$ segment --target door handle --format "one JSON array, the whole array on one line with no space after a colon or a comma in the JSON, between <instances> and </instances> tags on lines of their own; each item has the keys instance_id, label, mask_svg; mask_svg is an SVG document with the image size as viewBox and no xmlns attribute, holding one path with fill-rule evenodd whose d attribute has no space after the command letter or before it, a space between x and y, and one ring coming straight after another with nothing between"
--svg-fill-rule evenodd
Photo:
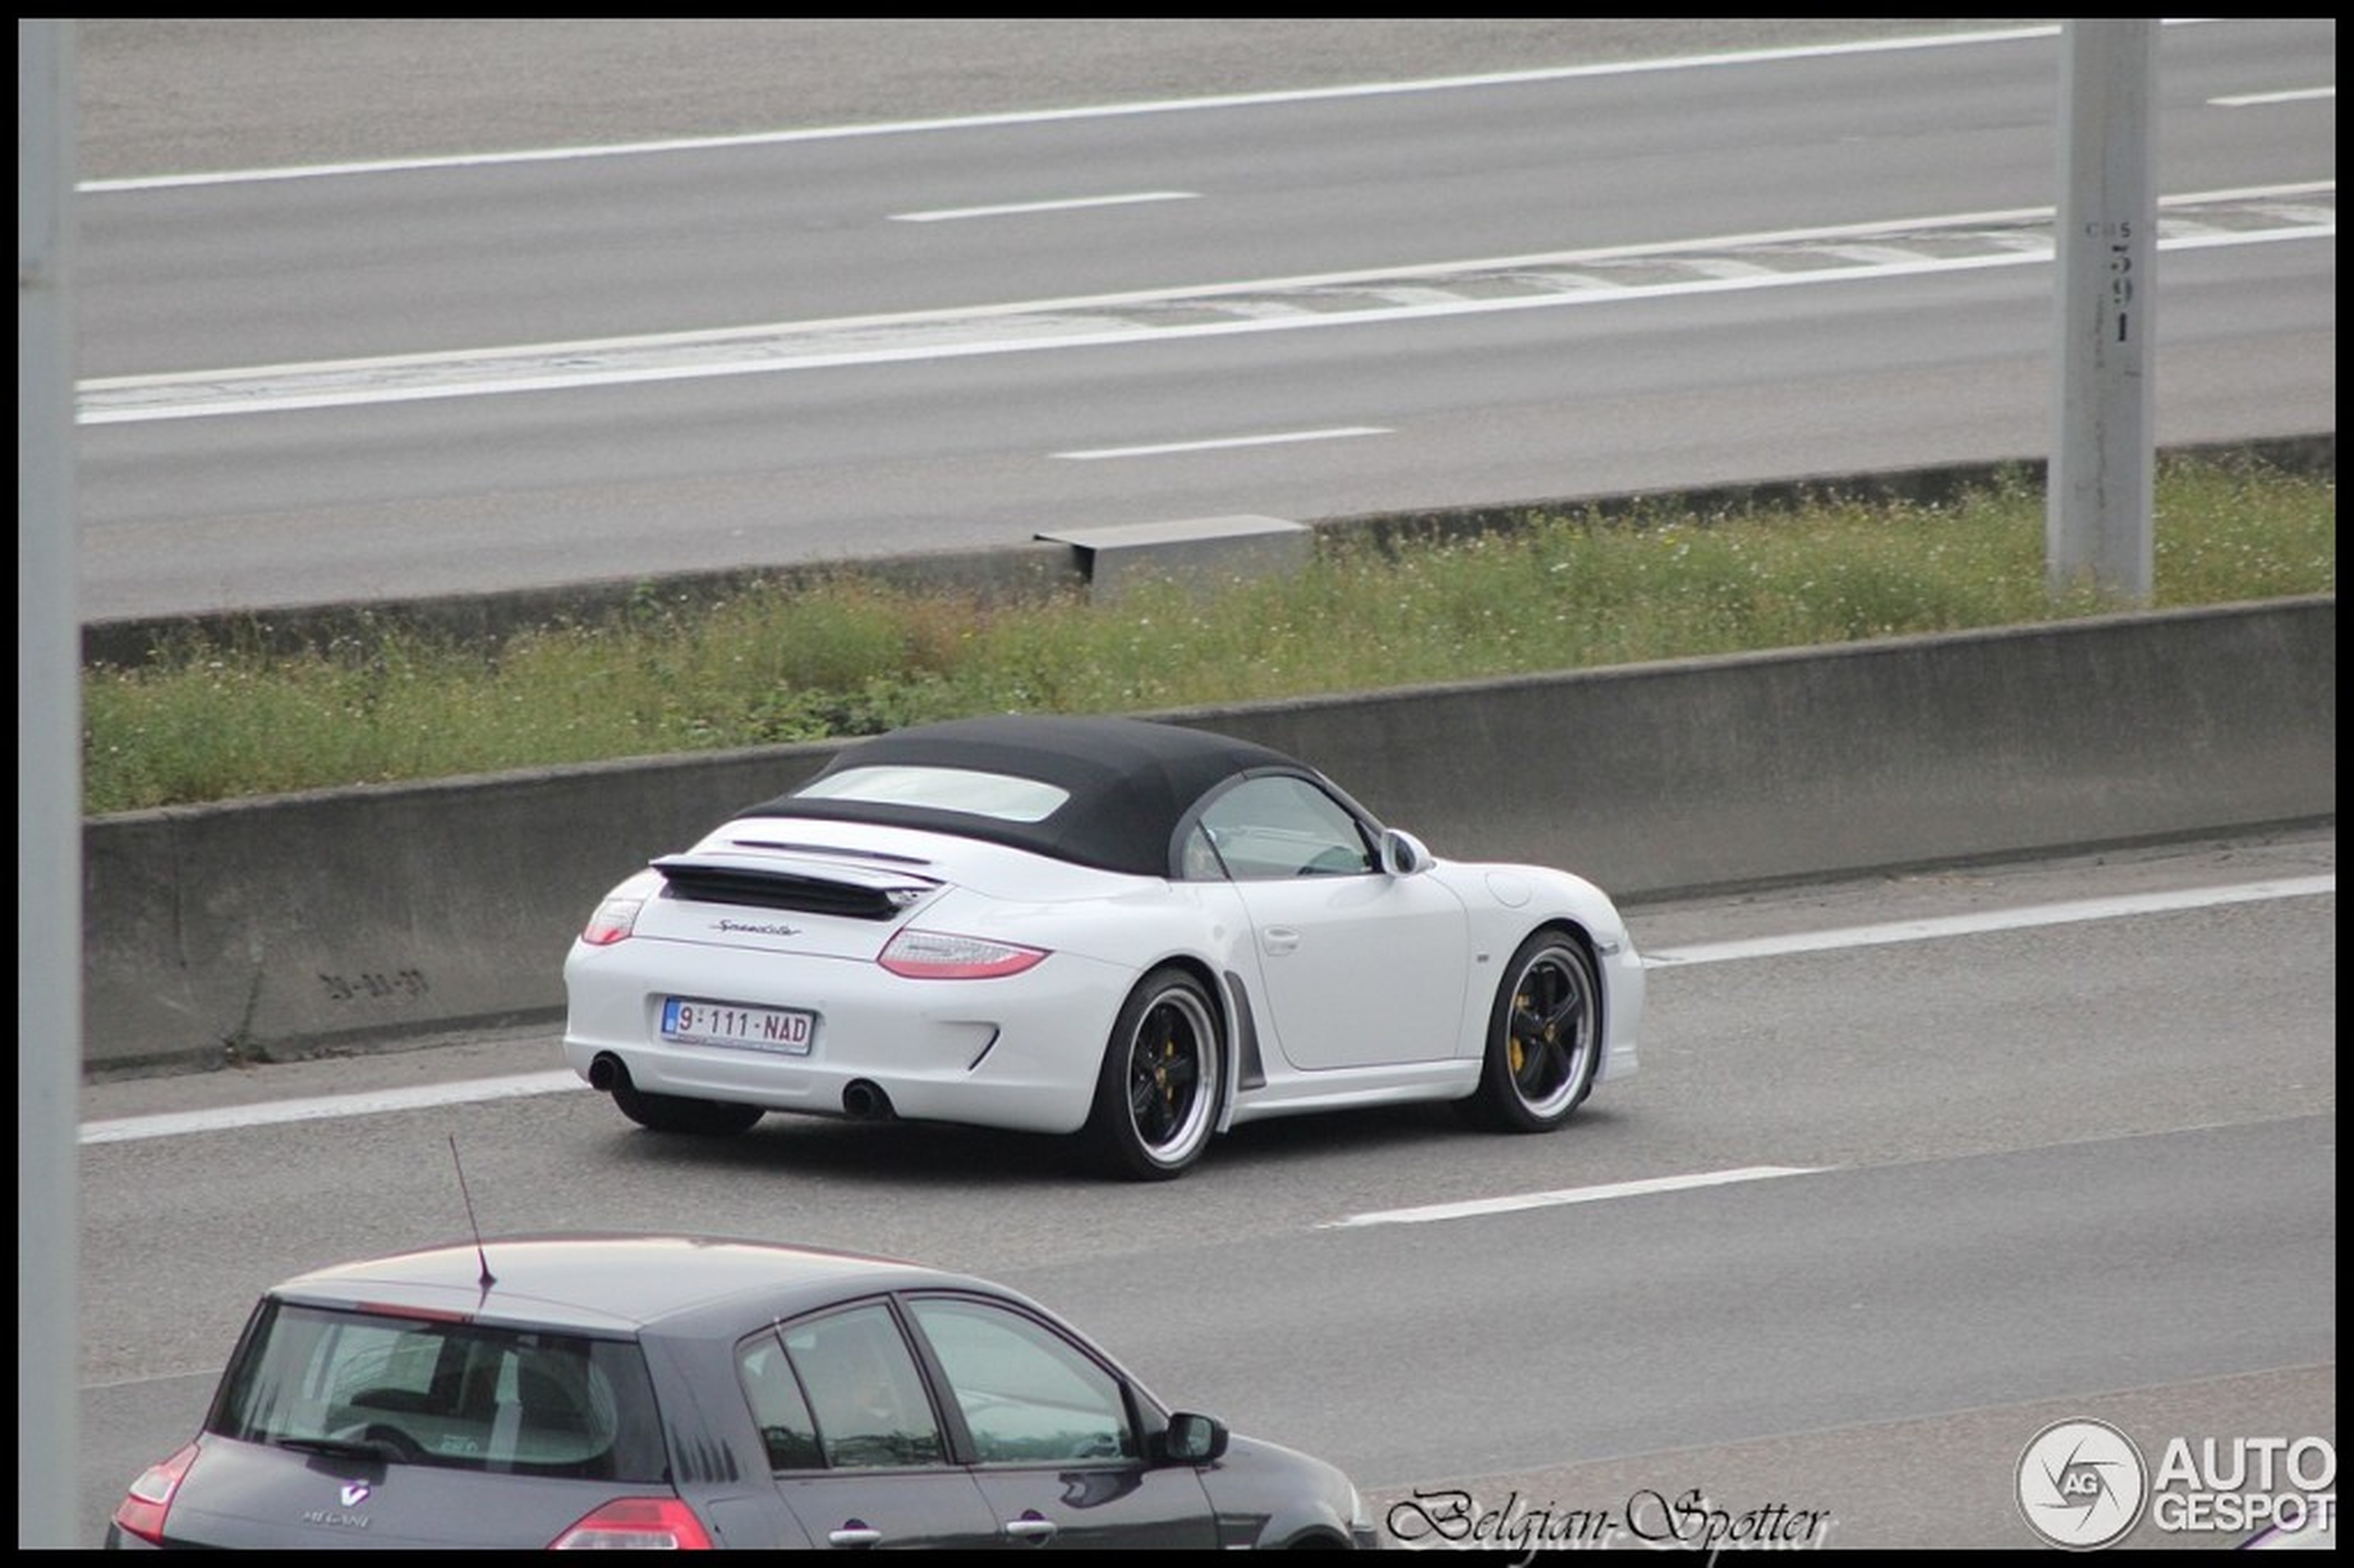
<instances>
[{"instance_id":1,"label":"door handle","mask_svg":"<svg viewBox=\"0 0 2354 1568\"><path fill-rule=\"evenodd\" d=\"M1302 940L1297 929L1286 927L1267 927L1261 930L1262 948L1269 955L1279 956L1295 952Z\"/></svg>"},{"instance_id":2,"label":"door handle","mask_svg":"<svg viewBox=\"0 0 2354 1568\"><path fill-rule=\"evenodd\" d=\"M862 1519L851 1518L829 1534L829 1544L836 1548L872 1548L880 1545L883 1537L882 1532L867 1524Z\"/></svg>"},{"instance_id":3,"label":"door handle","mask_svg":"<svg viewBox=\"0 0 2354 1568\"><path fill-rule=\"evenodd\" d=\"M1020 1517L1005 1522L1003 1528L1006 1535L1016 1541L1043 1547L1057 1534L1058 1526L1056 1522L1044 1516L1034 1509L1026 1511Z\"/></svg>"}]
</instances>

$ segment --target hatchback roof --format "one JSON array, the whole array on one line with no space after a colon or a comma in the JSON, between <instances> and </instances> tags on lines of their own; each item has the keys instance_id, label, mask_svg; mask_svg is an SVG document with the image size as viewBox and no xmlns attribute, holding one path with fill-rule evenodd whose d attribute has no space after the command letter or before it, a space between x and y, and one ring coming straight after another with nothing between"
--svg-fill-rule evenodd
<instances>
[{"instance_id":1,"label":"hatchback roof","mask_svg":"<svg viewBox=\"0 0 2354 1568\"><path fill-rule=\"evenodd\" d=\"M595 1332L633 1332L731 1300L753 1298L770 1303L778 1312L799 1310L830 1297L916 1284L974 1285L980 1283L897 1259L745 1239L679 1234L564 1233L471 1240L323 1268L283 1282L270 1293L283 1299L334 1306L367 1305Z\"/></svg>"}]
</instances>

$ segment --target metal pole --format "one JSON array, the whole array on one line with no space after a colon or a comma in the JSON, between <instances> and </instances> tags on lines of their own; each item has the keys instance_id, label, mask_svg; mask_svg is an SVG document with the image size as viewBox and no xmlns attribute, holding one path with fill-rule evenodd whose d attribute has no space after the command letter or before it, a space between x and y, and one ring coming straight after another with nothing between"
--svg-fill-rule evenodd
<instances>
[{"instance_id":1,"label":"metal pole","mask_svg":"<svg viewBox=\"0 0 2354 1568\"><path fill-rule=\"evenodd\" d=\"M2062 192L2057 226L2058 366L2057 418L2047 493L2047 575L2054 595L2084 586L2133 604L2147 604L2155 586L2151 505L2154 465L2152 343L2156 288L2151 98L2156 71L2156 19L2069 19L2063 26L2060 109Z\"/></svg>"},{"instance_id":2,"label":"metal pole","mask_svg":"<svg viewBox=\"0 0 2354 1568\"><path fill-rule=\"evenodd\" d=\"M96 1540L74 1540L78 1499L78 1117L81 1060L82 880L79 666L72 442L71 183L74 36L70 19L19 19L19 1549L95 1548Z\"/></svg>"}]
</instances>

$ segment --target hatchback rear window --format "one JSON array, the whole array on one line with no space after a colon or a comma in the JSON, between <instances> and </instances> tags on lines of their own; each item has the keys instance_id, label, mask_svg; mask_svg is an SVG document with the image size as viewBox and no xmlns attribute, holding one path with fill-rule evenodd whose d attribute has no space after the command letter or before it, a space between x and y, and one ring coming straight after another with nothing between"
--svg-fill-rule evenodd
<instances>
[{"instance_id":1,"label":"hatchback rear window","mask_svg":"<svg viewBox=\"0 0 2354 1568\"><path fill-rule=\"evenodd\" d=\"M658 1414L641 1351L636 1343L373 1311L328 1309L271 1300L259 1306L236 1354L208 1427L225 1436L259 1444L381 1453L388 1461L462 1470L642 1483L660 1482L665 1471Z\"/></svg>"}]
</instances>

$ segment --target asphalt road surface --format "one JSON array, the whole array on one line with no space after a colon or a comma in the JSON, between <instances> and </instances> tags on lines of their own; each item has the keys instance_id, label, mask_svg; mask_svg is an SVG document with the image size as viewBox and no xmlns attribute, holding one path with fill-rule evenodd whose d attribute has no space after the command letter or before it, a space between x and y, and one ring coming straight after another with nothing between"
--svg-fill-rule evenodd
<instances>
[{"instance_id":1,"label":"asphalt road surface","mask_svg":"<svg viewBox=\"0 0 2354 1568\"><path fill-rule=\"evenodd\" d=\"M1030 542L1042 532L1245 513L1305 520L2038 457L2049 449L2059 44L2051 28L1858 21L1754 24L1296 22L1255 24L91 23L78 266L82 615L92 620L525 588ZM2335 430L2334 21L2167 26L2159 44L2156 439L2169 446Z\"/></svg>"},{"instance_id":2,"label":"asphalt road surface","mask_svg":"<svg viewBox=\"0 0 2354 1568\"><path fill-rule=\"evenodd\" d=\"M414 1052L93 1087L82 1122L82 1513L94 1540L123 1484L190 1432L255 1291L300 1267L466 1233L446 1140L456 1137L485 1229L689 1228L892 1252L999 1276L1069 1311L1167 1397L1343 1463L1403 1540L1461 1496L1468 1517L1574 1511L1627 1531L1646 1495L1821 1518L1828 1546L2031 1547L2014 1473L2028 1442L2053 1421L2108 1419L2157 1458L2174 1437L2335 1441L2335 839L2329 834L1884 879L1631 911L1652 973L1641 1073L1605 1090L1558 1135L1522 1139L1466 1132L1436 1108L1294 1119L1240 1129L1181 1182L1136 1187L1083 1175L1060 1140L772 1117L742 1140L683 1144L638 1131L565 1074L551 1035L525 1033ZM2166 1531L2152 1515L2133 1544L2217 1546L2229 1533Z\"/></svg>"}]
</instances>

